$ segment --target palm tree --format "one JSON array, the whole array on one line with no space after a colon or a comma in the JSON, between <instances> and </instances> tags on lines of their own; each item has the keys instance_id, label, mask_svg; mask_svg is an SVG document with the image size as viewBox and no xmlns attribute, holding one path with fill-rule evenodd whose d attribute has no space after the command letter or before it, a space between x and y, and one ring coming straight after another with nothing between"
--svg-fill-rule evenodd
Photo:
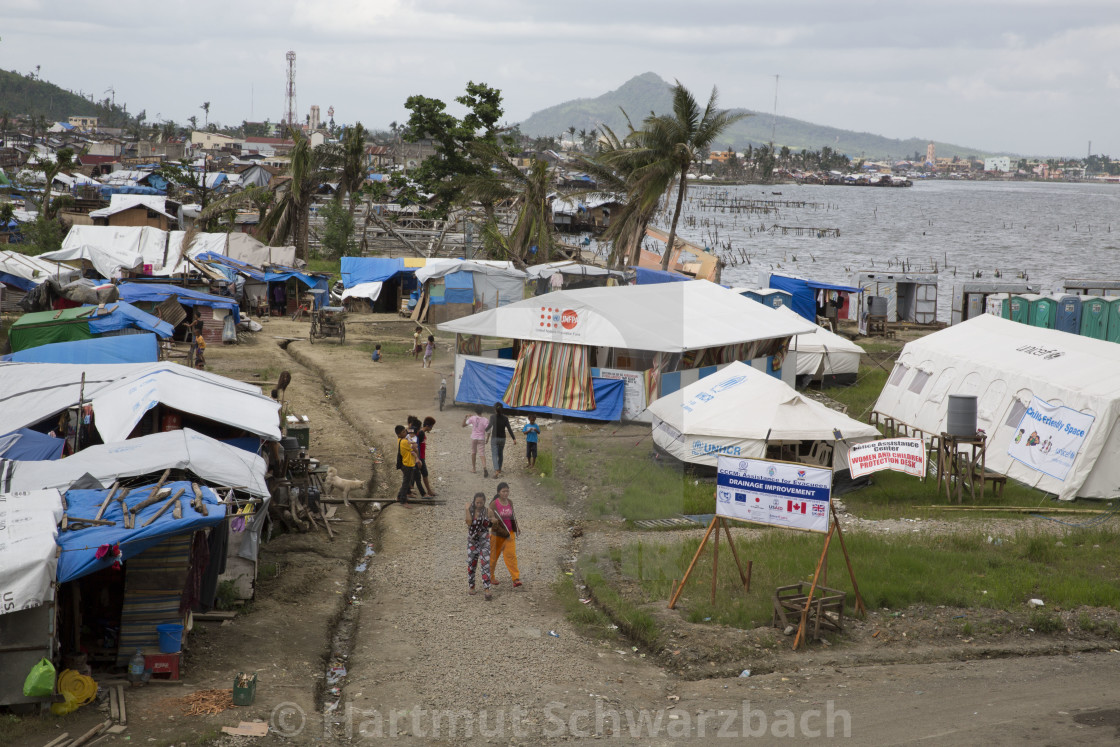
<instances>
[{"instance_id":1,"label":"palm tree","mask_svg":"<svg viewBox=\"0 0 1120 747\"><path fill-rule=\"evenodd\" d=\"M673 113L664 115L651 115L644 120L643 129L632 134L637 146L634 155L641 159L648 159L648 163L641 167L642 176L648 178L651 184L664 184L663 193L669 193L675 180L678 186L676 203L665 250L661 262L662 271L668 269L676 236L676 231L687 188L687 175L690 167L726 128L748 116L746 112L734 113L716 108L718 95L717 89L713 87L708 103L702 112L693 96L678 80L673 90Z\"/></svg>"},{"instance_id":2,"label":"palm tree","mask_svg":"<svg viewBox=\"0 0 1120 747\"><path fill-rule=\"evenodd\" d=\"M309 260L309 250L308 246L310 207L314 193L323 181L339 173L340 161L337 152L326 146L311 147L309 139L297 128L293 127L289 132L295 143L290 153L290 163L286 190L276 201L258 228L258 234L268 237L268 243L275 246L290 237L294 238L297 251L305 262Z\"/></svg>"},{"instance_id":3,"label":"palm tree","mask_svg":"<svg viewBox=\"0 0 1120 747\"><path fill-rule=\"evenodd\" d=\"M74 151L68 148L61 148L55 154L55 160L41 162L39 168L43 172L46 182L41 201L41 217L45 220L51 221L65 204L72 201L68 195L62 195L52 203L51 196L52 181L61 173L72 171L77 165L74 159Z\"/></svg>"},{"instance_id":4,"label":"palm tree","mask_svg":"<svg viewBox=\"0 0 1120 747\"><path fill-rule=\"evenodd\" d=\"M365 143L366 131L361 123L357 122L354 126L348 128L344 137L339 155L342 163L342 171L337 199L341 202L348 193L352 195L359 191L367 177L365 162ZM352 196L349 208L349 213L352 217L356 205Z\"/></svg>"},{"instance_id":5,"label":"palm tree","mask_svg":"<svg viewBox=\"0 0 1120 747\"><path fill-rule=\"evenodd\" d=\"M205 117L204 122L204 129L208 124L208 116L210 109L210 102L206 100L200 107L204 112Z\"/></svg>"},{"instance_id":6,"label":"palm tree","mask_svg":"<svg viewBox=\"0 0 1120 747\"><path fill-rule=\"evenodd\" d=\"M567 130L570 136L570 140L572 144L573 150L575 145L575 140L576 128L573 124Z\"/></svg>"}]
</instances>

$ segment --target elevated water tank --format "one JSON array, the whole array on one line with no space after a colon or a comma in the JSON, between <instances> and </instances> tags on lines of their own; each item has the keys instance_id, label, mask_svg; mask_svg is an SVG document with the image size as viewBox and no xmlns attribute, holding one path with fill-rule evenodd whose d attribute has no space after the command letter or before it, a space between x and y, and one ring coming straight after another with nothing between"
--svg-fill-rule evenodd
<instances>
[{"instance_id":1,"label":"elevated water tank","mask_svg":"<svg viewBox=\"0 0 1120 747\"><path fill-rule=\"evenodd\" d=\"M946 432L951 435L959 437L972 437L976 435L977 427L977 397L973 395L949 395L946 426Z\"/></svg>"}]
</instances>

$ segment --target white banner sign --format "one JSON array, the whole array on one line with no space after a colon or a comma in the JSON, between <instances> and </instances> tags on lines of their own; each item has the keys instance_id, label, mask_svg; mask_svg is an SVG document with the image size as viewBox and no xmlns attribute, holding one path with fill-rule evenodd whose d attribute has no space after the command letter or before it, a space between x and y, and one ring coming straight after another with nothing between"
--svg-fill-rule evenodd
<instances>
[{"instance_id":1,"label":"white banner sign","mask_svg":"<svg viewBox=\"0 0 1120 747\"><path fill-rule=\"evenodd\" d=\"M850 446L848 454L848 460L852 479L883 470L899 471L924 478L926 471L926 450L922 440L910 438L895 438L862 443Z\"/></svg>"},{"instance_id":2,"label":"white banner sign","mask_svg":"<svg viewBox=\"0 0 1120 747\"><path fill-rule=\"evenodd\" d=\"M720 456L718 466L716 511L718 516L762 524L824 533L828 531L832 473L830 469L790 463L746 458L742 459Z\"/></svg>"},{"instance_id":3,"label":"white banner sign","mask_svg":"<svg viewBox=\"0 0 1120 747\"><path fill-rule=\"evenodd\" d=\"M1036 397L1031 401L1012 438L1008 451L1009 456L1038 471L1063 481L1071 468L1094 420L1094 416L1083 413L1061 405L1053 405Z\"/></svg>"},{"instance_id":4,"label":"white banner sign","mask_svg":"<svg viewBox=\"0 0 1120 747\"><path fill-rule=\"evenodd\" d=\"M645 373L641 371L632 371L616 369L598 368L592 368L591 373L593 377L616 380L622 380L624 384L624 400L622 414L622 420L637 420L647 407L646 398Z\"/></svg>"}]
</instances>

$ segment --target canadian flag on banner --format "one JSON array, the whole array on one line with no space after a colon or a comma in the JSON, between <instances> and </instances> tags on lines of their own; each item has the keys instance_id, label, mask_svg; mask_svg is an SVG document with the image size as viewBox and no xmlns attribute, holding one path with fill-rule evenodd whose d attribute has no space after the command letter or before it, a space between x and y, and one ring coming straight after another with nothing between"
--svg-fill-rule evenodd
<instances>
[{"instance_id":1,"label":"canadian flag on banner","mask_svg":"<svg viewBox=\"0 0 1120 747\"><path fill-rule=\"evenodd\" d=\"M805 514L807 513L807 502L795 502L791 500L787 502L787 511L789 512Z\"/></svg>"}]
</instances>

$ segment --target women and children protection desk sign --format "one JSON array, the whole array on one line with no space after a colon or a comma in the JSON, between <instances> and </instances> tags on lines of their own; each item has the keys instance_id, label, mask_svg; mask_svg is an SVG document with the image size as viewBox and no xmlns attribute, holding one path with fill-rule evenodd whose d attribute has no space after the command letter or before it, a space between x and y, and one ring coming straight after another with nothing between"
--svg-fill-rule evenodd
<instances>
[{"instance_id":1,"label":"women and children protection desk sign","mask_svg":"<svg viewBox=\"0 0 1120 747\"><path fill-rule=\"evenodd\" d=\"M755 523L822 533L829 530L832 470L808 465L755 459L720 456L718 460L718 471L716 495L716 516Z\"/></svg>"}]
</instances>

